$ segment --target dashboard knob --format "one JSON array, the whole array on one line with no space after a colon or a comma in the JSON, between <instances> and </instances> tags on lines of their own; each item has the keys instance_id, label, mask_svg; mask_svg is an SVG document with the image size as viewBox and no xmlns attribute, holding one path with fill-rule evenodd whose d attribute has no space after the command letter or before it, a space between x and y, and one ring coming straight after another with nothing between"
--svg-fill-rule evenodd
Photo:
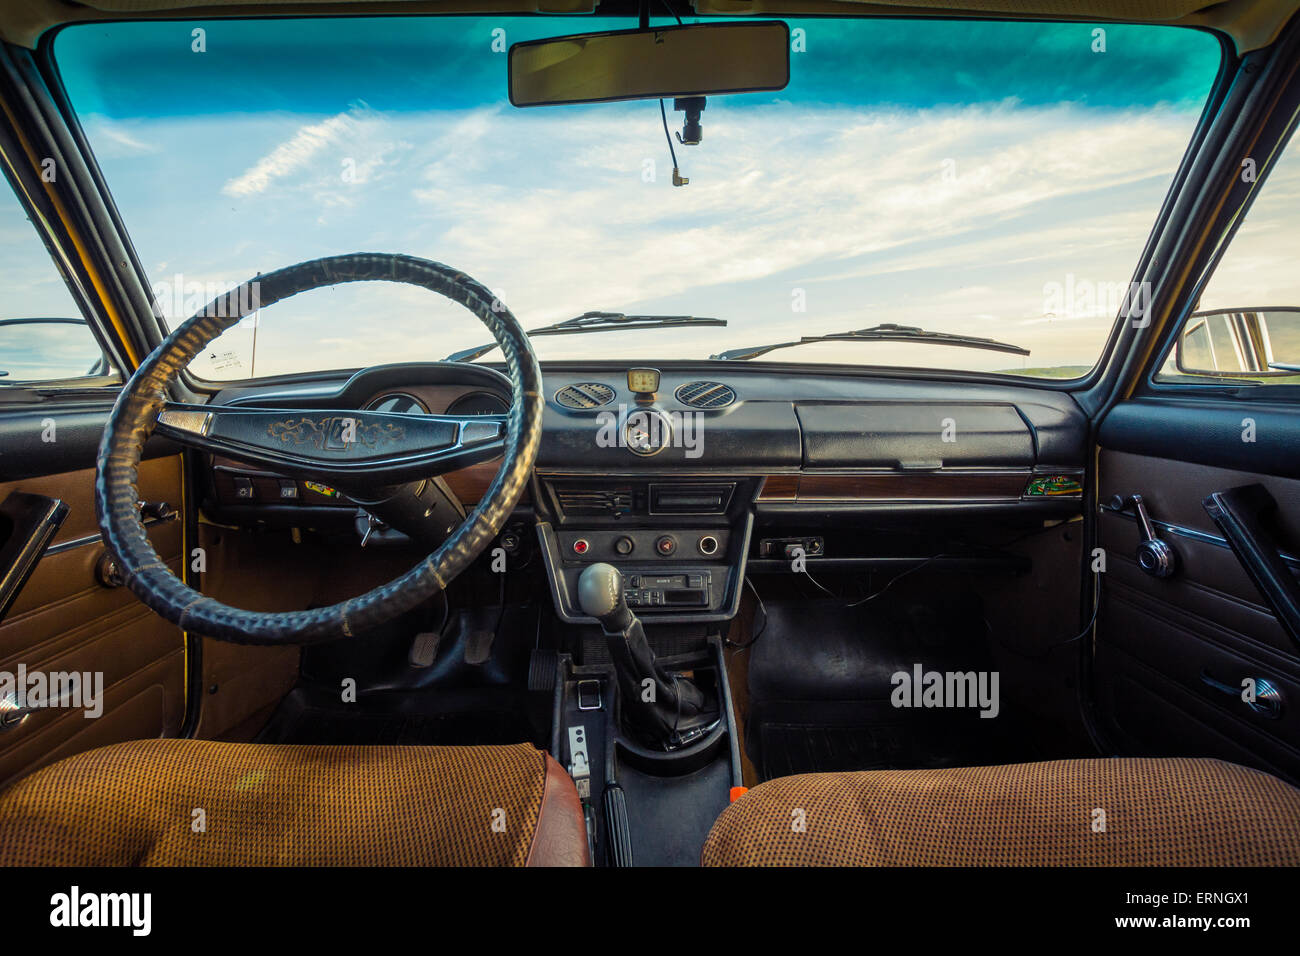
<instances>
[{"instance_id":1,"label":"dashboard knob","mask_svg":"<svg viewBox=\"0 0 1300 956\"><path fill-rule=\"evenodd\" d=\"M621 555L627 555L632 553L635 547L633 539L625 535L619 537L615 542L615 551Z\"/></svg>"}]
</instances>

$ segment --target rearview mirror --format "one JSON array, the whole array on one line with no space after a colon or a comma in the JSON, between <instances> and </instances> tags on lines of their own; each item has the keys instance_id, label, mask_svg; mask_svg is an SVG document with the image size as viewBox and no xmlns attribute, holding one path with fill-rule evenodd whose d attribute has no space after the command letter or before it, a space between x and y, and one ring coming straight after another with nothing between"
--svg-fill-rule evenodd
<instances>
[{"instance_id":1,"label":"rearview mirror","mask_svg":"<svg viewBox=\"0 0 1300 956\"><path fill-rule=\"evenodd\" d=\"M514 106L520 107L782 90L789 82L789 28L781 21L700 24L576 35L514 44L509 51L509 99Z\"/></svg>"},{"instance_id":2,"label":"rearview mirror","mask_svg":"<svg viewBox=\"0 0 1300 956\"><path fill-rule=\"evenodd\" d=\"M1253 379L1300 375L1300 308L1280 307L1261 309L1224 310L1194 313L1187 319L1176 348L1176 366L1179 372L1191 375Z\"/></svg>"}]
</instances>

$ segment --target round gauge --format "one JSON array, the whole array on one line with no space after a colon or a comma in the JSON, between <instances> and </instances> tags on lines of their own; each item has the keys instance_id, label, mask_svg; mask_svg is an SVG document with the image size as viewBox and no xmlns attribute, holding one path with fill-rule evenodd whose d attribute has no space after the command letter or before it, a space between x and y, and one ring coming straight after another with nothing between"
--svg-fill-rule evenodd
<instances>
[{"instance_id":1,"label":"round gauge","mask_svg":"<svg viewBox=\"0 0 1300 956\"><path fill-rule=\"evenodd\" d=\"M479 391L468 393L457 398L447 408L445 414L466 416L475 415L498 415L505 414L508 410L508 403L494 393Z\"/></svg>"},{"instance_id":2,"label":"round gauge","mask_svg":"<svg viewBox=\"0 0 1300 956\"><path fill-rule=\"evenodd\" d=\"M368 405L366 410L400 414L428 414L428 408L418 399L412 395L406 393L394 392L376 398Z\"/></svg>"},{"instance_id":3,"label":"round gauge","mask_svg":"<svg viewBox=\"0 0 1300 956\"><path fill-rule=\"evenodd\" d=\"M663 450L671 441L671 423L665 415L656 410L639 409L628 414L623 430L624 441L627 448L635 454L642 456L652 456Z\"/></svg>"}]
</instances>

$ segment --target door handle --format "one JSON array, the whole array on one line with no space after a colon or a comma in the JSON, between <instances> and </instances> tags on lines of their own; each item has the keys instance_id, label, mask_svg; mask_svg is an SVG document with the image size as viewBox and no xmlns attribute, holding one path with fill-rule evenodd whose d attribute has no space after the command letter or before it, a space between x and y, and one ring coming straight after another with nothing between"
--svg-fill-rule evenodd
<instances>
[{"instance_id":1,"label":"door handle","mask_svg":"<svg viewBox=\"0 0 1300 956\"><path fill-rule=\"evenodd\" d=\"M35 711L63 707L71 703L77 698L80 687L80 678L74 673L69 680L70 686L56 699L38 704L27 704L19 705L14 692L6 693L0 700L0 732L12 729L24 723Z\"/></svg>"},{"instance_id":2,"label":"door handle","mask_svg":"<svg viewBox=\"0 0 1300 956\"><path fill-rule=\"evenodd\" d=\"M1207 669L1203 669L1200 676L1203 683L1209 687L1226 695L1239 699L1255 712L1270 719L1277 719L1282 715L1283 700L1280 690L1270 680L1261 677L1249 678L1254 684L1254 700L1247 700L1243 693L1246 687L1242 686L1235 687L1212 676Z\"/></svg>"}]
</instances>

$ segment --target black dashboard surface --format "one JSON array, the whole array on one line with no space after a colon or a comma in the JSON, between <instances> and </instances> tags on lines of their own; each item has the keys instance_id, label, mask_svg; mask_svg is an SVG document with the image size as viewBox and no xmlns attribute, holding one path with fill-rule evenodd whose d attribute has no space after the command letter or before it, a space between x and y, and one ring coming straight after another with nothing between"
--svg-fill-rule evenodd
<instances>
[{"instance_id":1,"label":"black dashboard surface","mask_svg":"<svg viewBox=\"0 0 1300 956\"><path fill-rule=\"evenodd\" d=\"M625 367L596 362L588 367L543 368L545 395L544 435L537 462L538 472L780 472L804 469L1011 468L1037 471L1084 468L1087 418L1067 391L1026 386L824 374L813 368L797 376L731 363L684 364L665 369L654 405L673 419L688 415L700 438L691 446L675 441L653 456L641 457L614 443L597 441L598 430L615 417L637 408L636 396L627 389ZM414 363L373 367L344 377L326 375L232 387L215 394L214 403L289 408L360 408L378 393L421 385L455 385L509 396L509 381L492 366L457 363ZM678 399L677 389L695 382L723 383L735 393L734 402L719 408L694 408ZM586 409L566 408L555 400L562 388L589 383L607 386L611 393L606 403Z\"/></svg>"}]
</instances>

